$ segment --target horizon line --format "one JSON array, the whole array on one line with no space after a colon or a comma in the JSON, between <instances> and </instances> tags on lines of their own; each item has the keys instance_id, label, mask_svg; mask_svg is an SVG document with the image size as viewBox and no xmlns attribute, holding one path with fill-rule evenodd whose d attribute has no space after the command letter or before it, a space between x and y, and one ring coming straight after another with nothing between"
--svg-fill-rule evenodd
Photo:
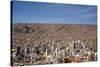
<instances>
[{"instance_id":1,"label":"horizon line","mask_svg":"<svg viewBox=\"0 0 100 67\"><path fill-rule=\"evenodd\" d=\"M88 24L84 23L73 23L75 24L71 23L39 23L35 22L35 23L30 22L32 23L24 22L26 23L21 22L17 22L15 23L11 23L14 24L68 24L75 25L73 24L78 25L97 25L97 23L95 24L93 24L87 23Z\"/></svg>"}]
</instances>

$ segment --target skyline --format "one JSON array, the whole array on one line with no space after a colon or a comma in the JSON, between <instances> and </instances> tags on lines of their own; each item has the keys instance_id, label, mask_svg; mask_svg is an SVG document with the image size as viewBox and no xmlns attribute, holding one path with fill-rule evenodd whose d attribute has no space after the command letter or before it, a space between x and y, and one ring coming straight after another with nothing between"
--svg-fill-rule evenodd
<instances>
[{"instance_id":1,"label":"skyline","mask_svg":"<svg viewBox=\"0 0 100 67\"><path fill-rule=\"evenodd\" d=\"M53 24L51 23L56 24L97 24L97 8L96 6L88 5L83 5L67 4L52 3L38 2L33 2L17 1L11 1L13 2L12 5L13 9L12 7L12 22L15 23L46 23L50 24L48 23Z\"/></svg>"}]
</instances>

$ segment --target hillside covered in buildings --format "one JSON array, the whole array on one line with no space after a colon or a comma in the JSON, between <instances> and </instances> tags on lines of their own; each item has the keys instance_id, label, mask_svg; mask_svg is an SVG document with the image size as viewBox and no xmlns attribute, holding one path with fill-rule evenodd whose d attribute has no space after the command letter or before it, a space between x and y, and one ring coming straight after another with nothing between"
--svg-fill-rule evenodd
<instances>
[{"instance_id":1,"label":"hillside covered in buildings","mask_svg":"<svg viewBox=\"0 0 100 67\"><path fill-rule=\"evenodd\" d=\"M79 40L86 41L88 43L87 48L88 46L94 49L95 51L96 49L96 44L97 34L97 30L96 25L84 25L80 24L82 25L75 24L77 25L72 24L74 25L68 24L14 24L16 25L12 25L14 26L13 29L12 34L13 32L13 44L14 42L13 46L16 46L17 44L16 40L17 41L19 41L19 44L24 45L24 42L28 42L27 38L28 39L31 39L28 41L34 45L36 43L38 43L48 41L56 41L54 42L58 41L61 42L65 42L67 46L67 42L70 40Z\"/></svg>"},{"instance_id":2,"label":"hillside covered in buildings","mask_svg":"<svg viewBox=\"0 0 100 67\"><path fill-rule=\"evenodd\" d=\"M32 59L33 59L33 55L34 56L35 58L33 62L33 60L31 62L31 64L42 64L57 63L62 63L67 62L64 58L68 57L66 56L71 56L71 59L72 59L72 63L73 61L74 63L76 58L73 58L72 56L74 56L74 57L78 54L81 54L83 51L82 58L84 53L85 55L85 50L86 52L90 50L90 51L97 52L97 27L96 25L82 24L38 24L40 23L33 24L29 23L31 24L23 23L15 23L17 24L13 24L12 31L12 48L17 50L15 51L18 52L17 49L18 45L19 46L21 47L19 53L21 54L21 49L22 47L23 53L26 53L22 55L23 59L21 58L22 59L17 58L20 62L18 63L23 63L20 61L24 61L27 54L29 57L31 53L31 60ZM29 56L27 53L28 49L25 49L28 47L33 49L31 50L30 49L28 53L30 53ZM44 55L52 57L52 60L51 58L47 59L46 58ZM13 62L18 62L18 60L14 60ZM25 64L26 63L27 65L26 61L25 63L22 64ZM37 56L39 57L35 57L35 56ZM78 60L75 61L77 62ZM68 50L66 49L70 49ZM67 51L67 55L66 53ZM70 50L71 49L71 52ZM33 53L32 51L33 50ZM41 59L38 59L39 58ZM62 58L64 59L61 59ZM44 63L43 62L44 60Z\"/></svg>"}]
</instances>

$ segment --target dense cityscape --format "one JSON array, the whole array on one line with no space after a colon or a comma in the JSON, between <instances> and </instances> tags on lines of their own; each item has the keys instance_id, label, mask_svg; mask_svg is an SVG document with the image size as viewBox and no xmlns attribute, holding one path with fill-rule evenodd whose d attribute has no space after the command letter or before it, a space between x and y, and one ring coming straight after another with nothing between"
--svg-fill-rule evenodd
<instances>
[{"instance_id":1,"label":"dense cityscape","mask_svg":"<svg viewBox=\"0 0 100 67\"><path fill-rule=\"evenodd\" d=\"M73 4L56 3L42 2L37 2L15 1L11 1L11 23L11 47L11 66L19 66L38 65L53 64L72 63L91 62L97 61L97 19L97 6L95 5L91 5Z\"/></svg>"},{"instance_id":2,"label":"dense cityscape","mask_svg":"<svg viewBox=\"0 0 100 67\"><path fill-rule=\"evenodd\" d=\"M59 25L41 24L15 24L14 26L13 24L12 35L12 40L11 57L11 62L12 66L16 66L31 65L37 65L42 64L40 65L47 64L51 64L68 63L73 63L84 62L97 61L97 49L96 44L97 46L96 35L96 26L90 25L82 25L84 26L78 25L65 25L57 24ZM80 31L84 31L84 35L83 32ZM74 27L74 31L73 29ZM80 32L80 36L79 34ZM82 27L84 28L81 28Z\"/></svg>"}]
</instances>

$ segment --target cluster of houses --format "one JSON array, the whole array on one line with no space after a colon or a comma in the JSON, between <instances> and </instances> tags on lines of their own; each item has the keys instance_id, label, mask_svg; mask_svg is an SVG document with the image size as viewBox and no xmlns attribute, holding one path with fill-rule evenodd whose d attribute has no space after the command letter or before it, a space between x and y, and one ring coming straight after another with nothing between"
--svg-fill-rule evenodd
<instances>
[{"instance_id":1,"label":"cluster of houses","mask_svg":"<svg viewBox=\"0 0 100 67\"><path fill-rule=\"evenodd\" d=\"M71 40L67 41L67 43L65 44L61 43L60 44L61 40L56 40L58 41L46 41L42 43L36 44L32 44L28 42L22 45L19 44L15 47L17 48L12 48L12 56L11 54L12 61L11 59L12 65L31 65L46 64L52 64L67 63L81 62L96 61L97 59L97 52L94 51L93 48L86 47L86 45L89 45L85 42L80 40ZM64 42L66 41L61 41Z\"/></svg>"}]
</instances>

